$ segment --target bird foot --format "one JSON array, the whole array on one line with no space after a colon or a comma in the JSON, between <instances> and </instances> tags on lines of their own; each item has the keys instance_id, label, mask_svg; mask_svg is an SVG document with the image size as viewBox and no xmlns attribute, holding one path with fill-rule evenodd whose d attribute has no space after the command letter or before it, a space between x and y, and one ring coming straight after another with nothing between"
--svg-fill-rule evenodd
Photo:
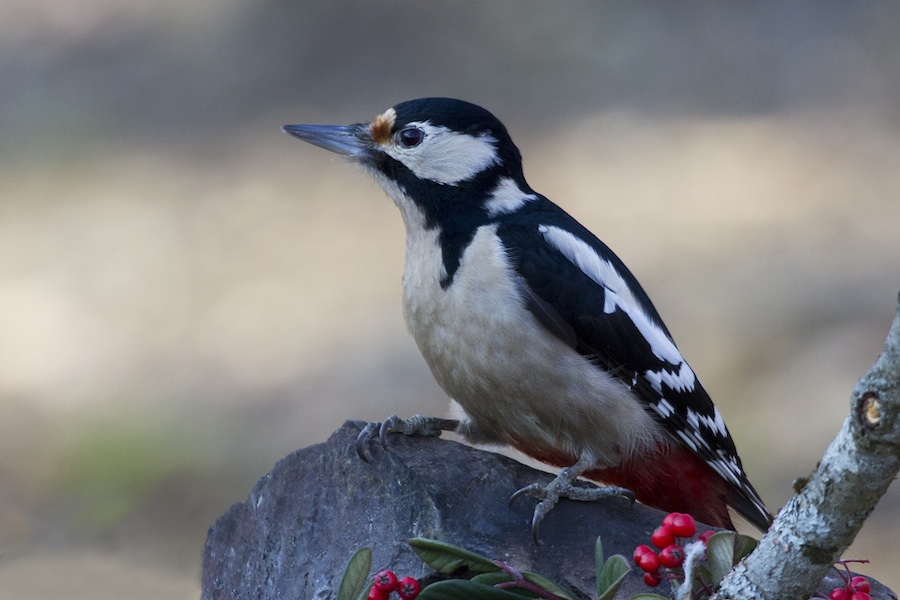
<instances>
[{"instance_id":1,"label":"bird foot","mask_svg":"<svg viewBox=\"0 0 900 600\"><path fill-rule=\"evenodd\" d=\"M547 484L533 483L518 490L510 497L509 504L524 496L531 496L541 501L535 506L532 521L532 534L535 543L539 545L539 526L544 517L551 512L561 498L566 498L577 501L585 501L590 502L616 496L625 497L634 503L635 497L629 489L614 486L596 487L588 487L575 484L575 479L589 467L580 461L574 465L561 470L557 477Z\"/></svg>"},{"instance_id":2,"label":"bird foot","mask_svg":"<svg viewBox=\"0 0 900 600\"><path fill-rule=\"evenodd\" d=\"M405 420L393 414L382 422L366 422L357 438L356 447L357 453L364 462L371 462L375 459L371 451L376 439L383 450L387 448L387 435L397 433L410 436L439 437L442 431L454 431L460 423L455 420L419 415L415 415Z\"/></svg>"}]
</instances>

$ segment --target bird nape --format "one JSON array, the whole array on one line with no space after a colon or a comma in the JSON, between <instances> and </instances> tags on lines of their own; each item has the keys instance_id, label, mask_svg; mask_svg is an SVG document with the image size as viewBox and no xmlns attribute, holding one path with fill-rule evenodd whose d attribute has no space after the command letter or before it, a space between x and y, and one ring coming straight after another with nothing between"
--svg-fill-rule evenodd
<instances>
[{"instance_id":1,"label":"bird nape","mask_svg":"<svg viewBox=\"0 0 900 600\"><path fill-rule=\"evenodd\" d=\"M361 457L377 429L382 443L389 432L434 435L452 428L474 444L507 444L537 459L563 469L549 485L533 484L515 493L540 498L533 517L533 531L561 497L589 499L630 492L643 503L667 511L687 512L710 525L733 528L728 506L764 532L772 521L769 512L749 481L724 420L677 347L645 291L620 259L583 225L526 183L519 151L502 123L487 110L468 102L446 98L426 98L399 103L368 122L345 125L287 125L284 131L309 143L348 157L373 176L400 210L408 237L402 289L406 324L439 385L450 395L459 418L452 420L416 416L406 421L394 417L365 428L359 444ZM587 492L573 482L580 476L618 486Z\"/></svg>"}]
</instances>

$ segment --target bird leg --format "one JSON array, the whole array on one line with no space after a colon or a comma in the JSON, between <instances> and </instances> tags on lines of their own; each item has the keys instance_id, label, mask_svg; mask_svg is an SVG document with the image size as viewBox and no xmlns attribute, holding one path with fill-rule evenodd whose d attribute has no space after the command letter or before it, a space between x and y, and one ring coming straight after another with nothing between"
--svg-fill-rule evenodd
<instances>
[{"instance_id":1,"label":"bird leg","mask_svg":"<svg viewBox=\"0 0 900 600\"><path fill-rule=\"evenodd\" d=\"M366 462L372 462L374 458L370 450L370 445L377 435L378 442L384 450L387 446L387 436L392 433L399 433L410 436L438 437L442 431L454 431L460 423L456 420L419 415L415 415L405 420L393 414L382 422L368 422L364 424L363 428L357 438L356 449L360 458Z\"/></svg>"},{"instance_id":2,"label":"bird leg","mask_svg":"<svg viewBox=\"0 0 900 600\"><path fill-rule=\"evenodd\" d=\"M582 457L572 466L562 469L552 481L545 485L537 483L533 483L520 489L513 494L509 500L510 504L522 496L531 496L541 500L535 507L532 520L532 532L535 543L540 544L538 537L539 524L558 502L560 498L566 498L578 501L593 501L614 496L624 496L634 503L635 497L629 489L614 486L596 487L585 487L574 483L578 476L595 466L592 460L587 457Z\"/></svg>"}]
</instances>

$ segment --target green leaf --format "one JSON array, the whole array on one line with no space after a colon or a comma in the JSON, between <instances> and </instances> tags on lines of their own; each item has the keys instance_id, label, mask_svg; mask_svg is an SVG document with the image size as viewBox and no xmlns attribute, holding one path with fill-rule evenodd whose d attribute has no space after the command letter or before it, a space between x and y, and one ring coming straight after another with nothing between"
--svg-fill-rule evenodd
<instances>
[{"instance_id":1,"label":"green leaf","mask_svg":"<svg viewBox=\"0 0 900 600\"><path fill-rule=\"evenodd\" d=\"M621 555L612 555L604 564L597 578L598 594L598 600L611 600L615 595L624 581L626 576L631 569L627 560Z\"/></svg>"},{"instance_id":2,"label":"green leaf","mask_svg":"<svg viewBox=\"0 0 900 600\"><path fill-rule=\"evenodd\" d=\"M596 577L599 582L601 570L604 564L604 555L602 543L601 539L599 535L595 543L595 565Z\"/></svg>"},{"instance_id":3,"label":"green leaf","mask_svg":"<svg viewBox=\"0 0 900 600\"><path fill-rule=\"evenodd\" d=\"M425 587L418 596L418 600L519 600L532 596L510 590L496 588L492 586L470 580L453 579L436 582Z\"/></svg>"},{"instance_id":4,"label":"green leaf","mask_svg":"<svg viewBox=\"0 0 900 600\"><path fill-rule=\"evenodd\" d=\"M512 581L511 577L504 571L500 570L495 572L485 573L481 573L471 578L470 581L484 584L494 586L500 583L506 583Z\"/></svg>"},{"instance_id":5,"label":"green leaf","mask_svg":"<svg viewBox=\"0 0 900 600\"><path fill-rule=\"evenodd\" d=\"M732 570L734 563L735 537L736 533L723 531L715 534L708 539L706 547L707 564L710 574L712 585L717 586L728 573Z\"/></svg>"},{"instance_id":6,"label":"green leaf","mask_svg":"<svg viewBox=\"0 0 900 600\"><path fill-rule=\"evenodd\" d=\"M601 538L598 536L595 543L595 579L597 583L597 590L596 594L598 597L602 596L605 590L601 576L604 563L604 556Z\"/></svg>"},{"instance_id":7,"label":"green leaf","mask_svg":"<svg viewBox=\"0 0 900 600\"><path fill-rule=\"evenodd\" d=\"M499 583L510 582L511 578L498 564L485 557L445 542L421 538L413 538L407 542L427 565L442 573L450 574L464 567L479 573L469 581L482 585L493 586ZM564 600L574 600L570 594L554 583L539 574L528 571L522 571L522 575L525 580L555 595ZM503 588L507 591L511 591L516 588ZM515 595L520 598L520 593Z\"/></svg>"},{"instance_id":8,"label":"green leaf","mask_svg":"<svg viewBox=\"0 0 900 600\"><path fill-rule=\"evenodd\" d=\"M521 574L525 580L564 600L575 600L570 594L553 582L538 574L528 571L522 571ZM514 581L506 571L500 570L495 572L478 574L470 579L471 581L487 585L495 586L501 583L508 583ZM508 587L503 589L519 591L519 588ZM529 592L529 596L534 595Z\"/></svg>"},{"instance_id":9,"label":"green leaf","mask_svg":"<svg viewBox=\"0 0 900 600\"><path fill-rule=\"evenodd\" d=\"M574 600L571 595L556 584L540 575L529 571L521 571L522 574L525 580L540 587L541 588L564 600Z\"/></svg>"},{"instance_id":10,"label":"green leaf","mask_svg":"<svg viewBox=\"0 0 900 600\"><path fill-rule=\"evenodd\" d=\"M627 559L620 555L614 555L607 561L604 560L604 553L601 539L598 537L595 543L595 566L597 585L597 594L598 600L611 600L621 586L627 573L631 570Z\"/></svg>"},{"instance_id":11,"label":"green leaf","mask_svg":"<svg viewBox=\"0 0 900 600\"><path fill-rule=\"evenodd\" d=\"M372 558L372 551L368 548L361 548L354 553L349 560L344 572L337 596L337 600L356 600L362 591L366 584L371 566Z\"/></svg>"},{"instance_id":12,"label":"green leaf","mask_svg":"<svg viewBox=\"0 0 900 600\"><path fill-rule=\"evenodd\" d=\"M724 577L730 573L738 562L754 550L758 542L753 538L730 532L718 532L708 539L706 552L707 556L706 567L709 571L705 574L704 581L712 587L717 587Z\"/></svg>"},{"instance_id":13,"label":"green leaf","mask_svg":"<svg viewBox=\"0 0 900 600\"><path fill-rule=\"evenodd\" d=\"M708 588L713 589L718 585L713 581L711 572L705 563L696 564L694 578L695 588L698 581L702 581Z\"/></svg>"},{"instance_id":14,"label":"green leaf","mask_svg":"<svg viewBox=\"0 0 900 600\"><path fill-rule=\"evenodd\" d=\"M364 585L362 589L357 596L355 600L367 600L369 594L371 590L374 586L374 581L372 581L367 584L369 585Z\"/></svg>"},{"instance_id":15,"label":"green leaf","mask_svg":"<svg viewBox=\"0 0 900 600\"><path fill-rule=\"evenodd\" d=\"M407 541L422 560L432 568L441 573L450 574L463 567L476 572L492 572L500 570L500 567L488 558L447 543L423 538L414 538Z\"/></svg>"},{"instance_id":16,"label":"green leaf","mask_svg":"<svg viewBox=\"0 0 900 600\"><path fill-rule=\"evenodd\" d=\"M754 538L744 535L739 534L735 536L734 547L734 564L736 564L751 553L756 548L758 541Z\"/></svg>"}]
</instances>

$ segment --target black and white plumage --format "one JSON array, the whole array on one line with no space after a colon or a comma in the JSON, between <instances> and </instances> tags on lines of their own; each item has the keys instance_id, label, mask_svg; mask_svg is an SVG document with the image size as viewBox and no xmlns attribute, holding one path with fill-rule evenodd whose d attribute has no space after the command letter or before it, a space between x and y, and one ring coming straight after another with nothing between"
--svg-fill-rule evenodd
<instances>
[{"instance_id":1,"label":"black and white plumage","mask_svg":"<svg viewBox=\"0 0 900 600\"><path fill-rule=\"evenodd\" d=\"M461 409L457 431L473 442L511 445L540 460L565 468L551 486L526 490L544 499L536 523L561 495L575 495L572 482L578 475L626 487L642 502L666 510L689 512L706 523L731 528L727 504L763 531L772 519L745 474L733 442L721 416L679 350L644 290L617 256L581 224L526 183L520 154L503 125L489 112L465 101L443 98L427 98L400 103L369 122L346 126L290 125L285 131L307 142L350 157L376 178L401 211L407 236L403 302L406 322L435 378Z\"/></svg>"}]
</instances>

